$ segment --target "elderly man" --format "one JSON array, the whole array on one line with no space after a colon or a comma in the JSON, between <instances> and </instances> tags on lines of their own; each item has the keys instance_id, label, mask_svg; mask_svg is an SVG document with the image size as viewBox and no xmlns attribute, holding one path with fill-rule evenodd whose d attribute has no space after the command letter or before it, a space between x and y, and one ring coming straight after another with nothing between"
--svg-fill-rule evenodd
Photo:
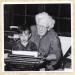
<instances>
[{"instance_id":1,"label":"elderly man","mask_svg":"<svg viewBox=\"0 0 75 75\"><path fill-rule=\"evenodd\" d=\"M48 13L44 12L40 13L35 16L36 23L36 26L32 26L31 28L32 32L32 35L31 40L36 43L38 49L39 55L39 57L43 57L46 58L46 62L43 64L46 70L53 70L58 68L60 64L59 63L60 59L62 55L62 53L60 41L57 34L52 28L54 27L55 21Z\"/></svg>"}]
</instances>

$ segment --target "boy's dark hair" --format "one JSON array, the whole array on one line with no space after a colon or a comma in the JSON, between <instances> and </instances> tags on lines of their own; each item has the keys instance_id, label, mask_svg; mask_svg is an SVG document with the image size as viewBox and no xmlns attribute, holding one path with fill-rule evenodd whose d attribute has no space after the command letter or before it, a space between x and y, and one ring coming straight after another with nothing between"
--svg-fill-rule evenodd
<instances>
[{"instance_id":1,"label":"boy's dark hair","mask_svg":"<svg viewBox=\"0 0 75 75\"><path fill-rule=\"evenodd\" d=\"M31 32L31 30L29 26L25 25L20 25L19 28L19 33L23 33L21 32L28 30L29 35Z\"/></svg>"}]
</instances>

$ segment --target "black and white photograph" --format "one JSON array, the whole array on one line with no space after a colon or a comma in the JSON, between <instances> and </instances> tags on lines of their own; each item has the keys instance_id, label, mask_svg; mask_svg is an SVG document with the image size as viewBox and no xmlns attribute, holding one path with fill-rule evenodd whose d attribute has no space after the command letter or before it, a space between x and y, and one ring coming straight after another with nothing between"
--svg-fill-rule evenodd
<instances>
[{"instance_id":1,"label":"black and white photograph","mask_svg":"<svg viewBox=\"0 0 75 75\"><path fill-rule=\"evenodd\" d=\"M71 41L72 43L71 36L72 38L71 31L71 17L72 19L71 14L71 3L44 3L42 4L39 3L35 4L3 4L3 9L4 21L3 19L4 25L4 71L51 71L70 71L72 68L72 46Z\"/></svg>"}]
</instances>

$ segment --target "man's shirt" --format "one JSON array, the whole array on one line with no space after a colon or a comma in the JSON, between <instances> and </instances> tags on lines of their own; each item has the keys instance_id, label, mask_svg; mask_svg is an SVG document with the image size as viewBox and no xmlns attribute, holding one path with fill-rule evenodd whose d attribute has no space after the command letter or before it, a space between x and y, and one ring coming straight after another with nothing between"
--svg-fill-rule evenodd
<instances>
[{"instance_id":1,"label":"man's shirt","mask_svg":"<svg viewBox=\"0 0 75 75\"><path fill-rule=\"evenodd\" d=\"M57 64L57 63L60 59L62 55L61 45L60 40L56 32L52 29L50 29L41 39L37 32L37 30L36 26L33 26L31 27L32 33L31 41L35 42L37 46L39 54L40 54L40 56L46 57L50 54L55 54L56 58L56 61L51 61L52 63L51 62L52 65Z\"/></svg>"}]
</instances>

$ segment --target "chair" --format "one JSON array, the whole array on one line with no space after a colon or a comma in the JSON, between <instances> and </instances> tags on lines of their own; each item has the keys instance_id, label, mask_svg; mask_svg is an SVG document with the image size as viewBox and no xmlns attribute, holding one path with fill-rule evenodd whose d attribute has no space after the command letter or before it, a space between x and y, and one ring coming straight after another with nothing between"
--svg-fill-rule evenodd
<instances>
[{"instance_id":1,"label":"chair","mask_svg":"<svg viewBox=\"0 0 75 75\"><path fill-rule=\"evenodd\" d=\"M67 70L71 69L71 41L71 37L59 36L61 44L63 54L62 63L62 67L64 70L67 69L65 70L69 69ZM69 56L70 58L68 58ZM69 65L66 65L67 64ZM68 66L68 67L67 68L67 66Z\"/></svg>"}]
</instances>

